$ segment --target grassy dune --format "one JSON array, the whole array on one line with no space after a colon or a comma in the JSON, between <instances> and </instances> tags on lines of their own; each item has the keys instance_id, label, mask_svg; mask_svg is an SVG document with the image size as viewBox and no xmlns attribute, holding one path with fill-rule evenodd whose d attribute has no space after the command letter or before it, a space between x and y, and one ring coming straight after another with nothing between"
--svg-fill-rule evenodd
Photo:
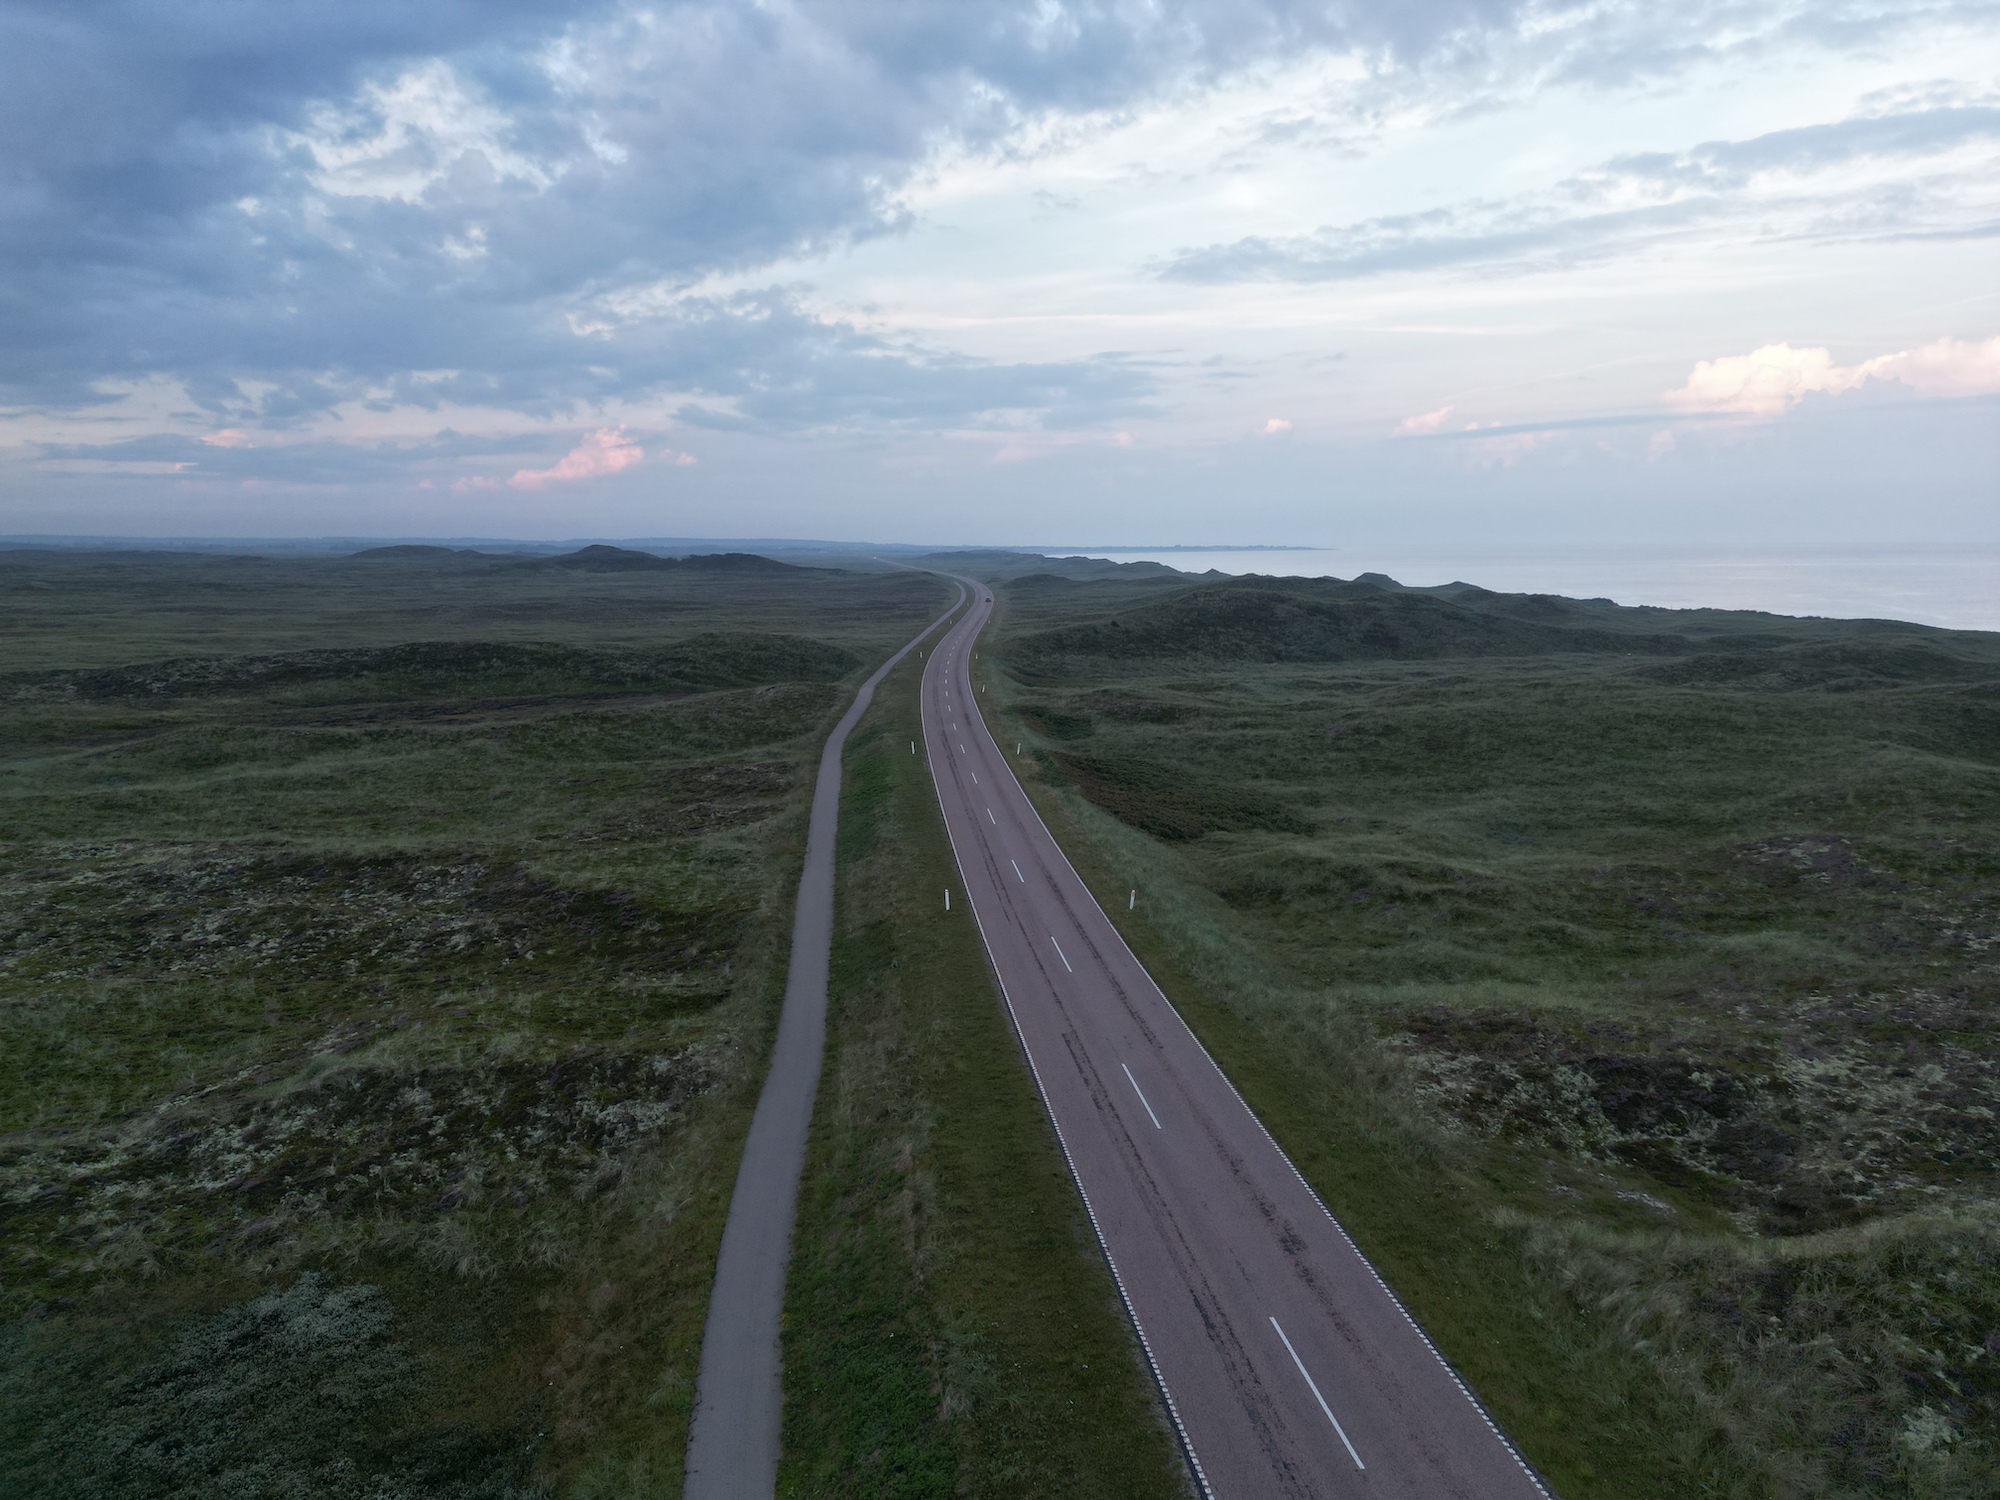
<instances>
[{"instance_id":1,"label":"grassy dune","mask_svg":"<svg viewBox=\"0 0 2000 1500\"><path fill-rule=\"evenodd\" d=\"M778 998L810 766L851 681L935 613L948 591L919 575L862 577L741 562L677 568L601 554L563 563L410 553L326 561L20 554L0 558L0 1495L56 1496L673 1494L714 1248Z\"/></svg>"},{"instance_id":2,"label":"grassy dune","mask_svg":"<svg viewBox=\"0 0 2000 1500\"><path fill-rule=\"evenodd\" d=\"M985 660L997 729L1032 748L1031 785L1098 888L1141 897L1107 903L1286 1146L1565 1495L1985 1496L2000 1482L2000 1008L2000 639L1887 624L1617 608L1607 603L1281 579L1210 584L1116 572L1104 578L1012 577Z\"/></svg>"}]
</instances>

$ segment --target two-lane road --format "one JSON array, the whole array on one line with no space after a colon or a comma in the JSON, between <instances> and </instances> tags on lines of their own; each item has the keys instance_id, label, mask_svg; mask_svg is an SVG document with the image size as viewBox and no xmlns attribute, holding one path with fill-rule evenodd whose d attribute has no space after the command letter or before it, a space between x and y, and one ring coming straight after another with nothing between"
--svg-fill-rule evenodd
<instances>
[{"instance_id":1,"label":"two-lane road","mask_svg":"<svg viewBox=\"0 0 2000 1500\"><path fill-rule=\"evenodd\" d=\"M1065 858L1031 804L977 709L968 661L993 605L986 586L966 579L974 604L930 657L921 689L925 744L968 897L1067 1158L1203 1489L1222 1500L1285 1496L1536 1499L1547 1494L1341 1230L1143 969Z\"/></svg>"}]
</instances>

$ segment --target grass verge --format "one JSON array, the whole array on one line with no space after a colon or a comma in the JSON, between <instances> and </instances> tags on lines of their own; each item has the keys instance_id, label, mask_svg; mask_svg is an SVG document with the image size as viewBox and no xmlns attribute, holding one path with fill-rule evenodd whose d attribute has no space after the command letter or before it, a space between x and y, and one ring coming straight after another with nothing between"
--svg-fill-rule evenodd
<instances>
[{"instance_id":1,"label":"grass verge","mask_svg":"<svg viewBox=\"0 0 2000 1500\"><path fill-rule=\"evenodd\" d=\"M1185 1495L1182 1471L1130 1331L991 979L976 928L962 901L947 915L941 894L957 877L925 762L917 754L919 661L893 673L847 751L827 1057L802 1190L785 1319L786 1420L779 1493L789 1496L1038 1496L1141 1497Z\"/></svg>"}]
</instances>

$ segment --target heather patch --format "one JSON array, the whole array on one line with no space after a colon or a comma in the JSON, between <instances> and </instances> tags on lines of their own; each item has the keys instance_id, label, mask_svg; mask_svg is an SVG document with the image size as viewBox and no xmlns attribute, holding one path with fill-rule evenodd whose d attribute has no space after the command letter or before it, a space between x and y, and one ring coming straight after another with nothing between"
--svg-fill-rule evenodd
<instances>
[{"instance_id":1,"label":"heather patch","mask_svg":"<svg viewBox=\"0 0 2000 1500\"><path fill-rule=\"evenodd\" d=\"M24 984L106 979L130 975L173 980L241 975L279 986L411 972L449 963L456 983L493 970L557 970L586 959L660 975L719 963L727 957L726 935L740 912L664 907L623 892L564 889L515 861L465 858L444 862L397 856L304 855L281 850L184 848L139 845L54 849L0 886L11 899L0 910L0 974ZM680 816L693 826L740 825L698 801ZM761 781L764 814L773 810L774 777Z\"/></svg>"},{"instance_id":2,"label":"heather patch","mask_svg":"<svg viewBox=\"0 0 2000 1500\"><path fill-rule=\"evenodd\" d=\"M466 1427L425 1430L410 1418L421 1414L420 1370L397 1330L394 1306L380 1288L364 1284L335 1287L310 1272L286 1287L197 1320L157 1359L94 1387L81 1403L58 1412L27 1382L37 1375L67 1387L64 1353L31 1340L16 1342L6 1396L15 1416L44 1424L11 1449L12 1475L0 1484L4 1491L52 1498L127 1495L156 1500L203 1500L215 1496L283 1496L290 1500L340 1500L364 1493L373 1500L521 1500L547 1491L524 1482L533 1449Z\"/></svg>"},{"instance_id":3,"label":"heather patch","mask_svg":"<svg viewBox=\"0 0 2000 1500\"><path fill-rule=\"evenodd\" d=\"M1992 1193L2000 1154L2000 1050L1991 1045L1998 1016L1965 1000L1920 992L1899 996L1816 998L1783 1014L1774 1041L1738 1047L1606 1021L1565 1024L1557 1017L1512 1011L1445 1009L1381 1020L1418 1075L1418 1095L1480 1133L1547 1146L1568 1156L1637 1168L1655 1180L1743 1216L1745 1223L1778 1234L1805 1233L1889 1212L1922 1208L1951 1186Z\"/></svg>"},{"instance_id":4,"label":"heather patch","mask_svg":"<svg viewBox=\"0 0 2000 1500\"><path fill-rule=\"evenodd\" d=\"M21 1282L52 1287L70 1278L174 1261L196 1254L261 1254L274 1245L364 1240L386 1219L402 1227L452 1214L524 1213L553 1196L592 1197L617 1189L641 1148L655 1146L718 1076L712 1060L686 1051L635 1056L582 1052L552 1058L397 1067L321 1055L289 1086L169 1104L110 1133L15 1139L0 1150L0 1237L16 1247L11 1274Z\"/></svg>"}]
</instances>

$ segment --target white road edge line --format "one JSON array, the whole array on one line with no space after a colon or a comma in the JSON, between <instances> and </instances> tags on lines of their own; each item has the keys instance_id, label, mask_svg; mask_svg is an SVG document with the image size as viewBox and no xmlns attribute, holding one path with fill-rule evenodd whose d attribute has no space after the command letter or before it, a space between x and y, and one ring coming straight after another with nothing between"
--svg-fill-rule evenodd
<instances>
[{"instance_id":1,"label":"white road edge line","mask_svg":"<svg viewBox=\"0 0 2000 1500\"><path fill-rule=\"evenodd\" d=\"M1156 1115L1151 1109L1150 1105L1136 1081L1128 1065L1121 1062L1121 1067L1125 1073L1130 1083L1156 1129L1163 1129Z\"/></svg>"},{"instance_id":2,"label":"white road edge line","mask_svg":"<svg viewBox=\"0 0 2000 1500\"><path fill-rule=\"evenodd\" d=\"M1051 942L1062 961L1064 962L1066 970L1072 973L1074 972L1055 937L1051 934Z\"/></svg>"},{"instance_id":3,"label":"white road edge line","mask_svg":"<svg viewBox=\"0 0 2000 1500\"><path fill-rule=\"evenodd\" d=\"M1275 1316L1271 1316L1270 1320L1300 1373L1358 1469L1365 1472L1365 1466L1338 1420L1333 1413Z\"/></svg>"},{"instance_id":4,"label":"white road edge line","mask_svg":"<svg viewBox=\"0 0 2000 1500\"><path fill-rule=\"evenodd\" d=\"M1217 1500L1158 1360L1144 1324L1140 1318L1120 1268L1112 1252L1051 1103L1038 1064L1020 1026L1019 1017L998 966L975 903L970 906L1013 1027L1050 1124L1097 1241L1181 1445L1182 1452L1204 1500ZM943 801L942 788L934 776L934 791L957 867L964 873L964 862Z\"/></svg>"},{"instance_id":5,"label":"white road edge line","mask_svg":"<svg viewBox=\"0 0 2000 1500\"><path fill-rule=\"evenodd\" d=\"M1025 878L1019 868L1018 863L1010 858L1010 864L1013 868L1018 880L1025 885Z\"/></svg>"}]
</instances>

